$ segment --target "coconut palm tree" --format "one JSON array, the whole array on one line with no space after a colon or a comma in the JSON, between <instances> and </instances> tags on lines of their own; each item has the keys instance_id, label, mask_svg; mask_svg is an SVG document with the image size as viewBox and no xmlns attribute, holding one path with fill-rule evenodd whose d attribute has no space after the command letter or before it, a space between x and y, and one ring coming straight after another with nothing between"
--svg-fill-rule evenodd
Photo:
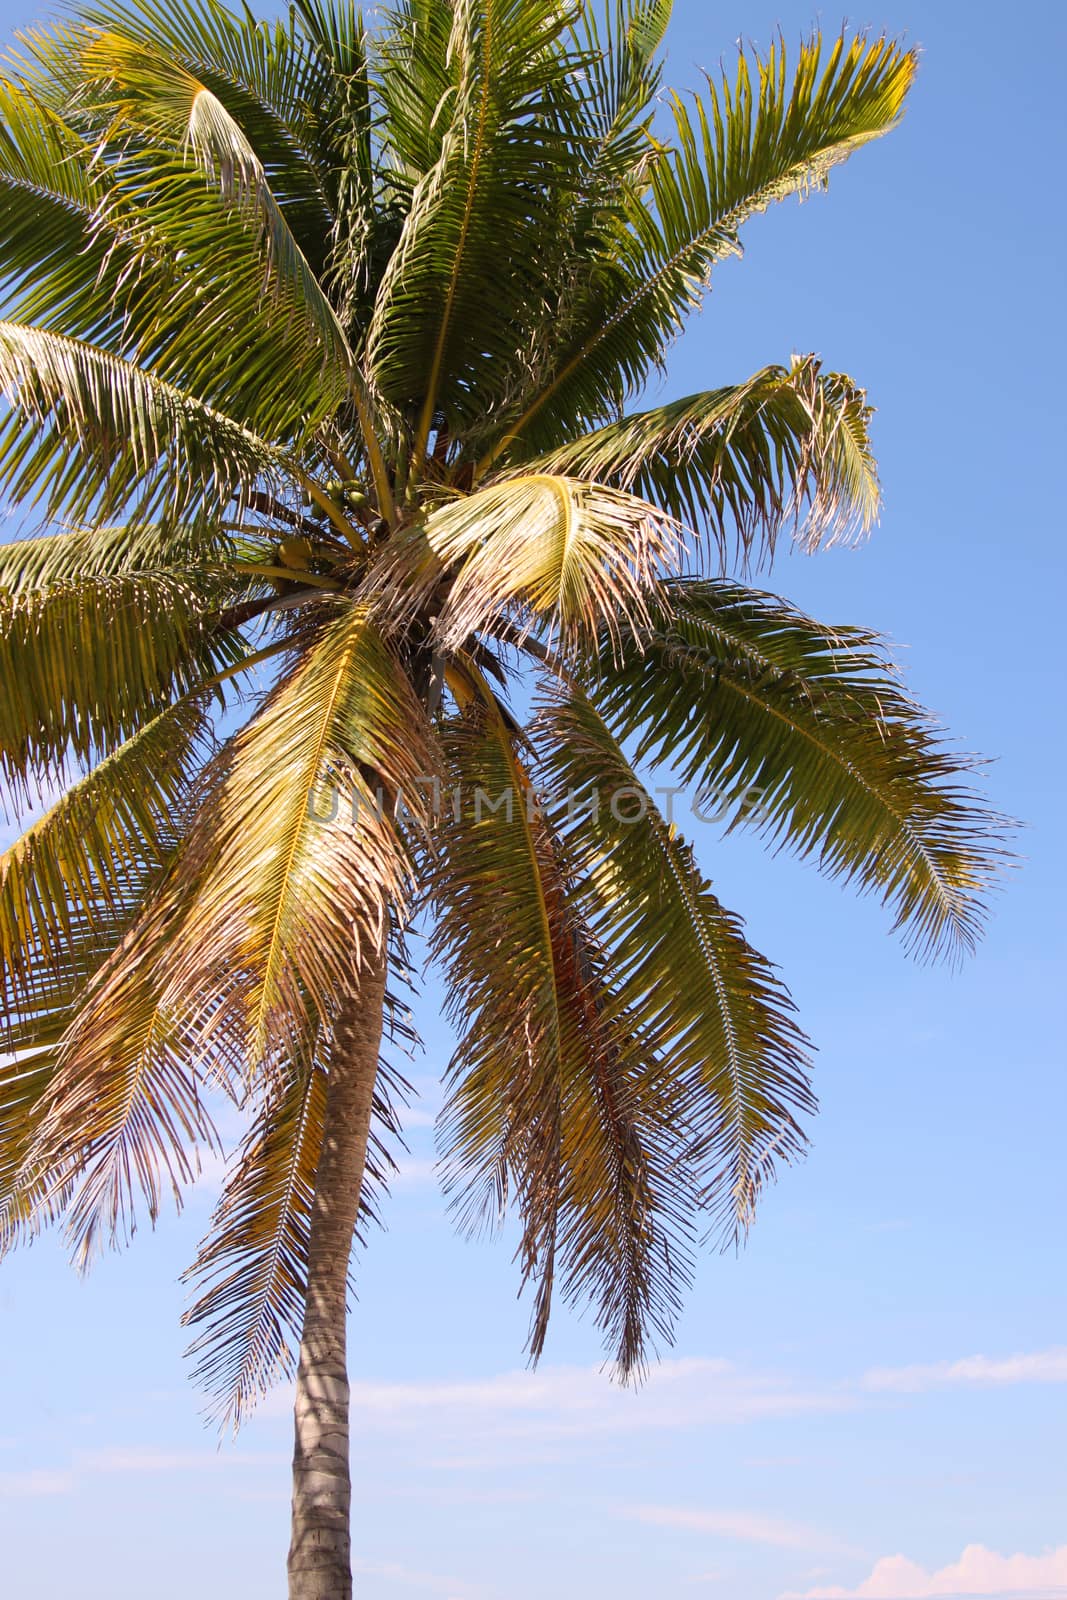
<instances>
[{"instance_id":1,"label":"coconut palm tree","mask_svg":"<svg viewBox=\"0 0 1067 1600\"><path fill-rule=\"evenodd\" d=\"M595 1316L622 1375L634 1375L670 1332L700 1239L741 1235L776 1164L800 1154L812 1102L806 1044L781 981L717 897L640 772L659 763L707 809L879 896L920 955L970 946L998 855L998 825L966 787L967 766L898 685L879 639L855 628L829 629L729 573L758 571L784 529L810 548L872 524L879 496L864 392L809 356L646 410L637 399L750 215L804 192L899 119L915 58L885 38L843 36L736 62L692 101L660 93L666 0L401 0L368 32L350 0L298 0L284 21L258 22L210 0L98 0L61 26L20 35L0 79L0 374L10 402L0 425L0 488L38 522L0 550L0 762L12 805L31 825L0 862L0 1231L7 1246L60 1219L81 1262L181 1191L216 1138L209 1109L221 1092L248 1110L248 1127L192 1274L196 1374L233 1422L282 1374L297 1379L290 1595L309 1600L350 1595L346 1292L352 1243L387 1174L404 1088L382 1039L405 1038L406 933L418 917L445 972L458 1039L440 1131L444 1178L463 1226L516 1209L522 1277L533 1285L530 1354L541 1354L554 1290Z\"/></svg>"}]
</instances>

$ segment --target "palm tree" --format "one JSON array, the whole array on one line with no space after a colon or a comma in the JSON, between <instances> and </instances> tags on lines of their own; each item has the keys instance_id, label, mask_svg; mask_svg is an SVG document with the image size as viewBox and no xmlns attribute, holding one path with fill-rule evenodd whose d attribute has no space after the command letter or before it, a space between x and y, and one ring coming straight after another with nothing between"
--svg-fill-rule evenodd
<instances>
[{"instance_id":1,"label":"palm tree","mask_svg":"<svg viewBox=\"0 0 1067 1600\"><path fill-rule=\"evenodd\" d=\"M718 899L637 769L660 763L707 806L882 898L920 955L970 946L999 854L999 825L966 787L967 765L898 686L880 640L856 628L829 629L726 573L758 570L786 526L810 548L872 523L879 501L864 392L808 357L649 410L630 409L750 215L823 184L831 168L898 121L915 59L886 38L846 37L745 59L693 101L660 95L659 53L670 0L562 6L555 0L399 0L370 35L350 0L299 0L283 22L257 22L209 0L98 0L61 27L22 34L0 81L1 487L46 530L0 547L0 760L15 811L61 794L0 862L0 1231L7 1247L60 1218L81 1262L194 1177L220 1090L249 1111L249 1128L193 1271L196 1373L231 1422L296 1367L291 1596L309 1600L350 1595L346 1292L352 1242L387 1173L404 1087L381 1042L405 1034L406 932L421 917L446 974L459 1038L441 1128L445 1181L463 1226L518 1209L522 1276L534 1286L530 1354L542 1353L553 1290L595 1314L621 1375L635 1375L671 1329L700 1235L739 1237L774 1166L801 1153L812 1101L806 1043L781 982Z\"/></svg>"}]
</instances>

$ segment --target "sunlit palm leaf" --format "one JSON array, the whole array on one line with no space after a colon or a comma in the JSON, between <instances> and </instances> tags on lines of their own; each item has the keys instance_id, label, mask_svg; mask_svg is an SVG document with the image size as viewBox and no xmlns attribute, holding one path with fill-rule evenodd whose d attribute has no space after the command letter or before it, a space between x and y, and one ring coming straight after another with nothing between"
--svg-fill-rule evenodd
<instances>
[{"instance_id":1,"label":"sunlit palm leaf","mask_svg":"<svg viewBox=\"0 0 1067 1600\"><path fill-rule=\"evenodd\" d=\"M85 46L86 71L99 77L115 95L119 132L125 124L179 150L188 148L224 198L245 211L266 242L268 260L281 302L294 301L314 322L321 346L324 369L333 382L335 404L345 397L351 354L335 313L305 257L272 190L262 160L235 119L213 91L156 46L126 38L121 33L105 32Z\"/></svg>"},{"instance_id":2,"label":"sunlit palm leaf","mask_svg":"<svg viewBox=\"0 0 1067 1600\"><path fill-rule=\"evenodd\" d=\"M155 1221L167 1190L180 1205L182 1189L198 1171L197 1146L217 1148L217 1137L203 1100L199 1077L181 1033L161 1003L157 963L167 937L167 915L158 902L125 937L100 970L58 1046L56 1068L36 1109L34 1134L0 1210L0 1251L63 1214L75 1258L84 1266L106 1242L115 1243L134 1229L136 1196L140 1192L150 1218Z\"/></svg>"},{"instance_id":3,"label":"sunlit palm leaf","mask_svg":"<svg viewBox=\"0 0 1067 1600\"><path fill-rule=\"evenodd\" d=\"M392 798L402 794L414 817L426 800L426 781L435 766L425 718L401 669L361 610L348 605L327 620L258 715L231 741L218 760L177 875L174 897L191 911L177 936L167 976L167 1003L189 1020L199 1016L214 1038L228 1037L244 1055L250 1075L309 1036L309 1016L329 1017L352 972L385 938L391 914L403 918L409 869L406 851L391 814Z\"/></svg>"},{"instance_id":4,"label":"sunlit palm leaf","mask_svg":"<svg viewBox=\"0 0 1067 1600\"><path fill-rule=\"evenodd\" d=\"M0 705L0 771L14 786L63 772L70 757L85 761L114 749L154 715L239 659L245 651L238 632L220 626L219 611L236 586L220 576L121 570L108 576L63 579L45 588L28 588L14 594L0 593L0 674L6 689Z\"/></svg>"},{"instance_id":5,"label":"sunlit palm leaf","mask_svg":"<svg viewBox=\"0 0 1067 1600\"><path fill-rule=\"evenodd\" d=\"M187 1353L197 1360L193 1378L213 1397L213 1414L235 1427L279 1378L292 1376L306 1296L308 1249L315 1178L327 1118L331 1049L329 1037L321 1029L313 1049L291 1064L288 1077L267 1092L226 1182L196 1261L185 1276L197 1296L183 1317L183 1325L200 1330ZM374 1191L383 1187L394 1165L387 1143L398 1137L397 1113L390 1093L398 1086L395 1073L384 1060L380 1063L363 1196L363 1226L375 1216Z\"/></svg>"},{"instance_id":6,"label":"sunlit palm leaf","mask_svg":"<svg viewBox=\"0 0 1067 1600\"><path fill-rule=\"evenodd\" d=\"M318 271L324 266L324 250L334 219L329 197L330 175L319 158L318 143L334 87L330 65L291 20L255 23L220 6L195 0L176 9L147 0L104 2L83 7L80 15L93 30L119 33L127 39L166 52L169 58L203 83L238 124L256 152L290 228Z\"/></svg>"},{"instance_id":7,"label":"sunlit palm leaf","mask_svg":"<svg viewBox=\"0 0 1067 1600\"><path fill-rule=\"evenodd\" d=\"M11 1049L60 1032L79 993L130 924L147 893L160 878L180 836L191 783L211 748L204 704L194 701L177 705L143 726L133 737L72 788L0 858L0 1049Z\"/></svg>"},{"instance_id":8,"label":"sunlit palm leaf","mask_svg":"<svg viewBox=\"0 0 1067 1600\"><path fill-rule=\"evenodd\" d=\"M291 1330L299 1329L304 1303L311 1210L326 1113L327 1074L312 1062L268 1098L242 1146L239 1163L227 1181L191 1275L200 1294L183 1319L188 1326L203 1328L188 1352L198 1360L193 1379L221 1397L219 1410L235 1424L273 1382L292 1375Z\"/></svg>"},{"instance_id":9,"label":"sunlit palm leaf","mask_svg":"<svg viewBox=\"0 0 1067 1600\"><path fill-rule=\"evenodd\" d=\"M767 368L744 384L687 397L622 419L565 445L535 463L550 472L568 473L612 484L649 498L682 524L709 533L724 568L734 554L757 560L772 553L779 529L791 519L809 550L826 538L844 538L853 527L866 533L877 515L880 488L868 433L870 413L864 394L840 374L823 374L815 358L795 359L791 368Z\"/></svg>"},{"instance_id":10,"label":"sunlit palm leaf","mask_svg":"<svg viewBox=\"0 0 1067 1600\"><path fill-rule=\"evenodd\" d=\"M416 531L407 546L398 543L400 577L407 568L417 574L416 600L447 582L436 630L446 648L460 647L470 634L510 616L527 617L568 639L587 638L601 625L613 631L644 618L644 595L659 574L678 564L682 539L669 518L645 502L613 489L547 473L502 480L473 495L440 505Z\"/></svg>"}]
</instances>

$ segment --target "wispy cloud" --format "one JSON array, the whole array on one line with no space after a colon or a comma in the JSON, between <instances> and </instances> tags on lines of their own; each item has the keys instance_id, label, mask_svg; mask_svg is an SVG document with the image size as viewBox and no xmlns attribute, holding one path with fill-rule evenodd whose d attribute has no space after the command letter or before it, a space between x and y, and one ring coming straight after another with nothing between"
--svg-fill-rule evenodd
<instances>
[{"instance_id":1,"label":"wispy cloud","mask_svg":"<svg viewBox=\"0 0 1067 1600\"><path fill-rule=\"evenodd\" d=\"M915 1393L941 1387L963 1385L997 1386L1030 1383L1067 1383L1067 1347L1056 1347L1042 1351L1016 1354L1003 1358L992 1358L982 1355L932 1364L872 1369L862 1376L861 1385L864 1390Z\"/></svg>"},{"instance_id":2,"label":"wispy cloud","mask_svg":"<svg viewBox=\"0 0 1067 1600\"><path fill-rule=\"evenodd\" d=\"M641 1391L621 1388L597 1368L559 1367L468 1380L404 1382L354 1382L351 1405L361 1427L401 1431L412 1428L461 1437L466 1447L488 1434L549 1440L651 1429L689 1428L703 1424L722 1424L840 1409L853 1403L849 1396L836 1389L800 1387L774 1374L753 1373L718 1359L677 1359L655 1367Z\"/></svg>"},{"instance_id":3,"label":"wispy cloud","mask_svg":"<svg viewBox=\"0 0 1067 1600\"><path fill-rule=\"evenodd\" d=\"M800 1595L784 1595L780 1600L979 1600L1060 1600L1067 1595L1067 1545L1033 1556L1022 1554L1004 1556L978 1544L966 1547L958 1561L931 1572L900 1554L882 1558L858 1588L826 1587L811 1588Z\"/></svg>"},{"instance_id":4,"label":"wispy cloud","mask_svg":"<svg viewBox=\"0 0 1067 1600\"><path fill-rule=\"evenodd\" d=\"M1067 1351L1054 1349L1005 1357L975 1356L943 1363L872 1369L857 1377L812 1382L774 1372L752 1370L724 1359L697 1357L668 1360L655 1367L639 1391L621 1388L600 1368L559 1366L467 1378L408 1381L354 1381L351 1392L353 1419L361 1430L402 1438L419 1433L422 1462L454 1470L475 1470L513 1456L515 1440L523 1440L523 1459L530 1464L557 1459L552 1450L608 1435L658 1430L683 1430L846 1411L868 1404L882 1394L909 1395L952 1385L990 1386L1017 1383L1059 1383L1067 1380ZM292 1389L287 1385L268 1397L262 1409L265 1415L282 1416L292 1408ZM799 1466L803 1458L784 1456L749 1460L749 1465Z\"/></svg>"},{"instance_id":5,"label":"wispy cloud","mask_svg":"<svg viewBox=\"0 0 1067 1600\"><path fill-rule=\"evenodd\" d=\"M842 1550L840 1541L823 1531L810 1526L751 1511L643 1505L620 1509L621 1515L652 1525L686 1530L723 1539L765 1545L789 1550L810 1551Z\"/></svg>"}]
</instances>

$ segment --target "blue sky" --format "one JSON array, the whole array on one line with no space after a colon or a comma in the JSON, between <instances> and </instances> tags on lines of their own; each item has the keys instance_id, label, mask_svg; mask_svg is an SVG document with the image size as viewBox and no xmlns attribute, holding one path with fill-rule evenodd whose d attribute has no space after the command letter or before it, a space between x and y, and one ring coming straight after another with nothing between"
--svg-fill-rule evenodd
<instances>
[{"instance_id":1,"label":"blue sky","mask_svg":"<svg viewBox=\"0 0 1067 1600\"><path fill-rule=\"evenodd\" d=\"M879 911L786 858L767 859L754 842L697 831L698 850L723 899L746 915L751 940L781 964L814 1041L821 1108L810 1158L771 1193L744 1254L706 1260L668 1360L639 1394L618 1393L601 1373L594 1329L559 1310L540 1373L523 1372L525 1322L507 1241L474 1245L455 1239L432 1180L435 1081L451 1050L431 983L418 1006L427 1053L412 1069L422 1093L383 1232L360 1263L351 1341L357 1579L363 1600L518 1600L701 1595L746 1600L784 1597L1067 1596L1067 1312L1064 1210L1062 699L1063 516L1057 469L1064 426L1061 291L1064 13L1059 4L865 0L859 16L921 43L923 65L904 127L834 176L829 194L758 219L671 363L665 396L740 378L762 364L811 350L865 382L873 399L886 498L882 526L863 549L781 559L769 583L824 620L873 624L898 641L912 687L970 747L997 757L987 784L994 803L1026 820L1025 864L1001 897L983 950L960 974L909 964ZM282 1393L221 1451L201 1422L182 1356L180 1275L207 1220L214 1174L186 1207L81 1282L48 1240L0 1268L0 1537L8 1594L84 1600L282 1599L287 1528L288 1398ZM764 47L779 22L790 40L813 20L812 6L785 0L729 5L680 0L669 41L671 81L687 85L744 31ZM5 34L37 9L4 0Z\"/></svg>"}]
</instances>

